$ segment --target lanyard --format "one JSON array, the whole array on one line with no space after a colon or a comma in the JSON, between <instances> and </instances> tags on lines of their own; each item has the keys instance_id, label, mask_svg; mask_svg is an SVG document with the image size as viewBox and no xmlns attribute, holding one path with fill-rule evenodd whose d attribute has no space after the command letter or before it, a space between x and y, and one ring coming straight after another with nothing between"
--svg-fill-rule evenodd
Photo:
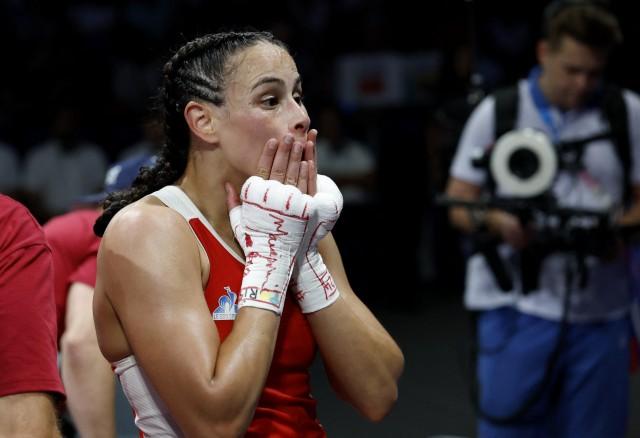
<instances>
[{"instance_id":1,"label":"lanyard","mask_svg":"<svg viewBox=\"0 0 640 438\"><path fill-rule=\"evenodd\" d=\"M545 125L546 125L549 130L553 143L559 143L559 135L558 128L554 123L551 112L551 106L543 94L539 84L539 79L542 71L540 67L536 67L531 72L528 79L529 90L534 104Z\"/></svg>"}]
</instances>

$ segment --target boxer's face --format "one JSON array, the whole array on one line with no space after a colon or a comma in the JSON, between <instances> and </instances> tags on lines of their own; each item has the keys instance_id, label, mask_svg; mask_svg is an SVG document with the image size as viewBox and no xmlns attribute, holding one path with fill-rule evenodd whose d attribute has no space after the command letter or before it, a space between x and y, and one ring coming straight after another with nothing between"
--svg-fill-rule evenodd
<instances>
[{"instance_id":1,"label":"boxer's face","mask_svg":"<svg viewBox=\"0 0 640 438\"><path fill-rule=\"evenodd\" d=\"M228 65L224 104L221 106L216 126L219 144L232 167L247 175L254 174L258 158L267 140L274 137L281 142L286 133L290 133L298 140L305 142L310 121L302 100L301 80L293 59L283 48L269 43L261 42L236 54L230 58Z\"/></svg>"}]
</instances>

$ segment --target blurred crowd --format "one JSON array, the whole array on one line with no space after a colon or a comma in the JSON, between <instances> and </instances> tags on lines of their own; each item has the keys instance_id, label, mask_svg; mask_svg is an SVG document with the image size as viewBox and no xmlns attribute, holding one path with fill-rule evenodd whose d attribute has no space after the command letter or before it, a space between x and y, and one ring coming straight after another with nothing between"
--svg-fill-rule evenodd
<instances>
[{"instance_id":1,"label":"blurred crowd","mask_svg":"<svg viewBox=\"0 0 640 438\"><path fill-rule=\"evenodd\" d=\"M418 254L406 281L430 281L450 269L450 246L438 247L438 240L448 238L443 216L432 204L433 194L442 189L447 168L461 125L475 102L489 90L525 75L534 62L533 49L544 3L444 1L431 13L418 12L419 7L410 1L364 0L284 0L272 2L234 1L224 5L203 0L65 1L6 0L0 4L0 47L4 56L0 79L0 190L24 202L42 223L54 215L67 211L80 196L100 189L108 165L139 152L154 152L162 142L163 134L152 107L166 53L197 34L212 30L252 28L270 30L289 45L304 79L305 102L320 137L321 171L347 183L353 217L345 216L344 234L361 233L365 236L387 219L377 217L352 231L348 223L361 223L380 203L399 202L409 210L402 224L383 224L416 230L414 239L402 239L408 247L396 249ZM623 63L624 53L616 55L611 72L625 87L640 89L640 75ZM637 40L634 27L626 22L631 5L612 2L619 12L626 39L623 52ZM403 285L376 285L397 288ZM350 250L346 244L347 265Z\"/></svg>"}]
</instances>

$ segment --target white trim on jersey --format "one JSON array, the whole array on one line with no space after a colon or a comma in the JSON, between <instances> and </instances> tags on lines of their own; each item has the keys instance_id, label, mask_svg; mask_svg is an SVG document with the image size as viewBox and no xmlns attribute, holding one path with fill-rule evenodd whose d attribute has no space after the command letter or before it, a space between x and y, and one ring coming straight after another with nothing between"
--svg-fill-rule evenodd
<instances>
[{"instance_id":1,"label":"white trim on jersey","mask_svg":"<svg viewBox=\"0 0 640 438\"><path fill-rule=\"evenodd\" d=\"M220 236L204 216L187 195L178 186L170 185L162 188L150 195L156 197L164 204L177 212L188 221L194 218L199 219L211 233L225 250L243 265L245 263L244 259L233 250ZM198 239L198 243L201 244Z\"/></svg>"},{"instance_id":2,"label":"white trim on jersey","mask_svg":"<svg viewBox=\"0 0 640 438\"><path fill-rule=\"evenodd\" d=\"M170 415L168 409L151 385L144 372L138 365L134 356L130 355L112 364L115 372L119 379L124 393L130 405L134 411L134 419L136 427L147 437L179 437L183 436L179 428Z\"/></svg>"}]
</instances>

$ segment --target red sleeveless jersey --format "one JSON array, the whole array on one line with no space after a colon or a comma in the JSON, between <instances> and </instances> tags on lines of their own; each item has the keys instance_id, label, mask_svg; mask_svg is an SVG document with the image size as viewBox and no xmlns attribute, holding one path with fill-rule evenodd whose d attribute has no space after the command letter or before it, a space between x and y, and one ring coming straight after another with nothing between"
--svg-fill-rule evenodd
<instances>
[{"instance_id":1,"label":"red sleeveless jersey","mask_svg":"<svg viewBox=\"0 0 640 438\"><path fill-rule=\"evenodd\" d=\"M246 437L276 437L280 438L293 437L325 437L326 433L318 421L316 415L316 402L310 394L310 383L309 368L313 362L316 351L316 344L307 321L297 304L289 294L282 316L271 368L253 420L247 432ZM205 298L219 333L220 339L224 340L232 329L236 312L237 293L240 289L245 264L203 223L203 219L192 217L188 221L198 239L205 250L209 260L210 272L205 289Z\"/></svg>"}]
</instances>

